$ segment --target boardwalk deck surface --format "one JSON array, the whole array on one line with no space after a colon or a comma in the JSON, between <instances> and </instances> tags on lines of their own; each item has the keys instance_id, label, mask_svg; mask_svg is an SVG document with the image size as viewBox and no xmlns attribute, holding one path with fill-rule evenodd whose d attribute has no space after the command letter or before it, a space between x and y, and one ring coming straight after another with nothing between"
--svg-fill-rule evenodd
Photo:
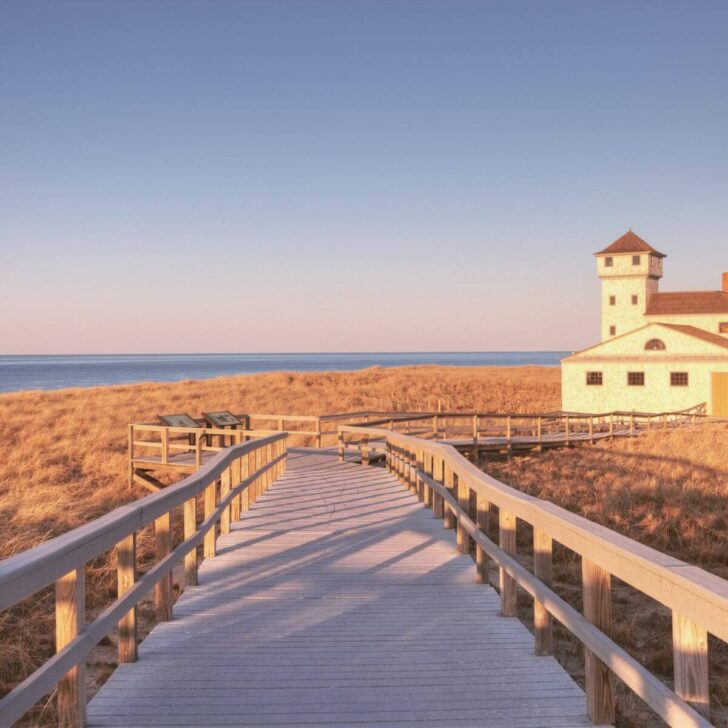
<instances>
[{"instance_id":1,"label":"boardwalk deck surface","mask_svg":"<svg viewBox=\"0 0 728 728\"><path fill-rule=\"evenodd\" d=\"M586 717L585 696L553 658L533 656L533 637L518 620L500 617L498 597L493 588L475 585L472 558L457 554L454 536L384 469L339 462L331 451L290 451L288 471L219 542L219 556L202 562L198 586L188 588L176 604L174 621L157 625L140 647L138 663L121 665L89 705L90 726L340 726L344 728L385 728L499 726L518 728L592 726Z\"/></svg>"}]
</instances>

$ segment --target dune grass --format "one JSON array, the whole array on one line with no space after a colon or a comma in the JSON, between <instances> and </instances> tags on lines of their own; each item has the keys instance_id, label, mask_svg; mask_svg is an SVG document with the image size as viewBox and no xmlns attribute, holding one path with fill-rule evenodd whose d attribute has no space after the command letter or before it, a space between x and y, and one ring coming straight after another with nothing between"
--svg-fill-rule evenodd
<instances>
[{"instance_id":1,"label":"dune grass","mask_svg":"<svg viewBox=\"0 0 728 728\"><path fill-rule=\"evenodd\" d=\"M0 516L4 525L0 558L5 558L92 519L146 493L127 486L127 425L134 421L153 421L162 412L186 411L195 416L204 410L225 409L241 412L316 414L367 409L390 410L472 410L519 413L557 410L560 406L560 374L558 368L468 368L419 366L390 369L375 368L353 373L275 373L189 382L120 386L0 395L0 430L3 452L0 462ZM551 451L506 461L486 460L481 467L505 482L552 501L654 547L726 577L726 553L728 432L724 426L686 431L654 432L633 440ZM6 692L53 653L53 602L51 590L47 590L0 615L0 695ZM655 672L669 680L671 660L664 610L617 585L615 592L616 636ZM90 565L87 576L89 617L115 598L115 570L111 555ZM89 691L93 693L115 666L113 636L89 656ZM581 648L559 631L559 658L577 679L581 669ZM728 703L723 645L711 654L715 698ZM654 725L633 699L620 692L621 725ZM577 603L579 598L573 561L566 559L556 571L559 587ZM31 713L30 723L53 723L53 701ZM138 540L142 563L151 559L151 534L142 532ZM143 629L149 629L152 609L142 605ZM525 620L530 606L522 602Z\"/></svg>"}]
</instances>

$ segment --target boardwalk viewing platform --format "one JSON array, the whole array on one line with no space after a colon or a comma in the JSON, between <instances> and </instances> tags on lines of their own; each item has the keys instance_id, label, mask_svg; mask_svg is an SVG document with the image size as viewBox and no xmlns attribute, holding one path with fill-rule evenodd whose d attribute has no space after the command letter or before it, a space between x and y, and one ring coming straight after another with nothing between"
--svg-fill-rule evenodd
<instances>
[{"instance_id":1,"label":"boardwalk viewing platform","mask_svg":"<svg viewBox=\"0 0 728 728\"><path fill-rule=\"evenodd\" d=\"M0 726L10 726L57 687L58 721L61 726L368 726L374 727L455 726L561 727L614 724L616 679L621 681L670 726L710 726L708 635L728 642L728 582L497 481L482 472L437 433L415 432L414 415L405 433L392 416L366 423L336 425L335 447L294 447L286 430L222 444L189 476L73 531L0 563L0 609L8 608L50 584L56 585L56 654L0 701ZM611 639L611 577L637 588L672 612L673 685L664 684ZM111 549L117 553L118 597L100 615L85 623L85 565ZM87 704L84 659L111 632L117 636L120 665ZM582 690L553 658L553 622L557 621L584 644L585 684ZM579 610L552 589L553 560L565 549L580 556L583 605ZM147 527L155 529L156 561L140 574L135 535ZM138 643L137 605L152 593L158 622L143 642ZM526 592L533 604L533 635L516 617L516 591ZM180 565L183 594L173 603L172 570ZM517 523L530 525L531 543L516 543ZM175 522L181 526L182 539L175 539Z\"/></svg>"}]
</instances>

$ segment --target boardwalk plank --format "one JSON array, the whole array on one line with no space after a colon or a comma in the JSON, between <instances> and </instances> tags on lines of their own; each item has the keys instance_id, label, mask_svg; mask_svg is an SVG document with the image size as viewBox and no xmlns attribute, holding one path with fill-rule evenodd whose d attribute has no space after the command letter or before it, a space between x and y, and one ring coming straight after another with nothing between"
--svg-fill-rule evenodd
<instances>
[{"instance_id":1,"label":"boardwalk plank","mask_svg":"<svg viewBox=\"0 0 728 728\"><path fill-rule=\"evenodd\" d=\"M532 637L519 621L499 616L499 599L493 588L476 585L473 559L457 553L454 535L383 469L338 462L331 452L299 450L290 453L288 472L218 541L218 555L200 565L198 586L188 587L175 606L174 620L157 626L140 646L138 663L120 665L89 706L90 726L328 726L378 728L429 726L540 728L588 726L584 694L552 657L535 657Z\"/></svg>"}]
</instances>

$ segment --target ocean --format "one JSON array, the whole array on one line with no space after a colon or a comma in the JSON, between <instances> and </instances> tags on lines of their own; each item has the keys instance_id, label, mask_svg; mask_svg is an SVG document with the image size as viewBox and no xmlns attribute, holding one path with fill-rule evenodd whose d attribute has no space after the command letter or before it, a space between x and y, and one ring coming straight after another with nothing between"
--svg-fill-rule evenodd
<instances>
[{"instance_id":1,"label":"ocean","mask_svg":"<svg viewBox=\"0 0 728 728\"><path fill-rule=\"evenodd\" d=\"M151 381L162 382L277 371L352 371L376 366L387 367L430 364L456 366L509 366L532 365L556 366L569 352L422 352L418 353L356 353L160 354L118 355L0 355L0 392L34 389L52 389L124 384Z\"/></svg>"}]
</instances>

